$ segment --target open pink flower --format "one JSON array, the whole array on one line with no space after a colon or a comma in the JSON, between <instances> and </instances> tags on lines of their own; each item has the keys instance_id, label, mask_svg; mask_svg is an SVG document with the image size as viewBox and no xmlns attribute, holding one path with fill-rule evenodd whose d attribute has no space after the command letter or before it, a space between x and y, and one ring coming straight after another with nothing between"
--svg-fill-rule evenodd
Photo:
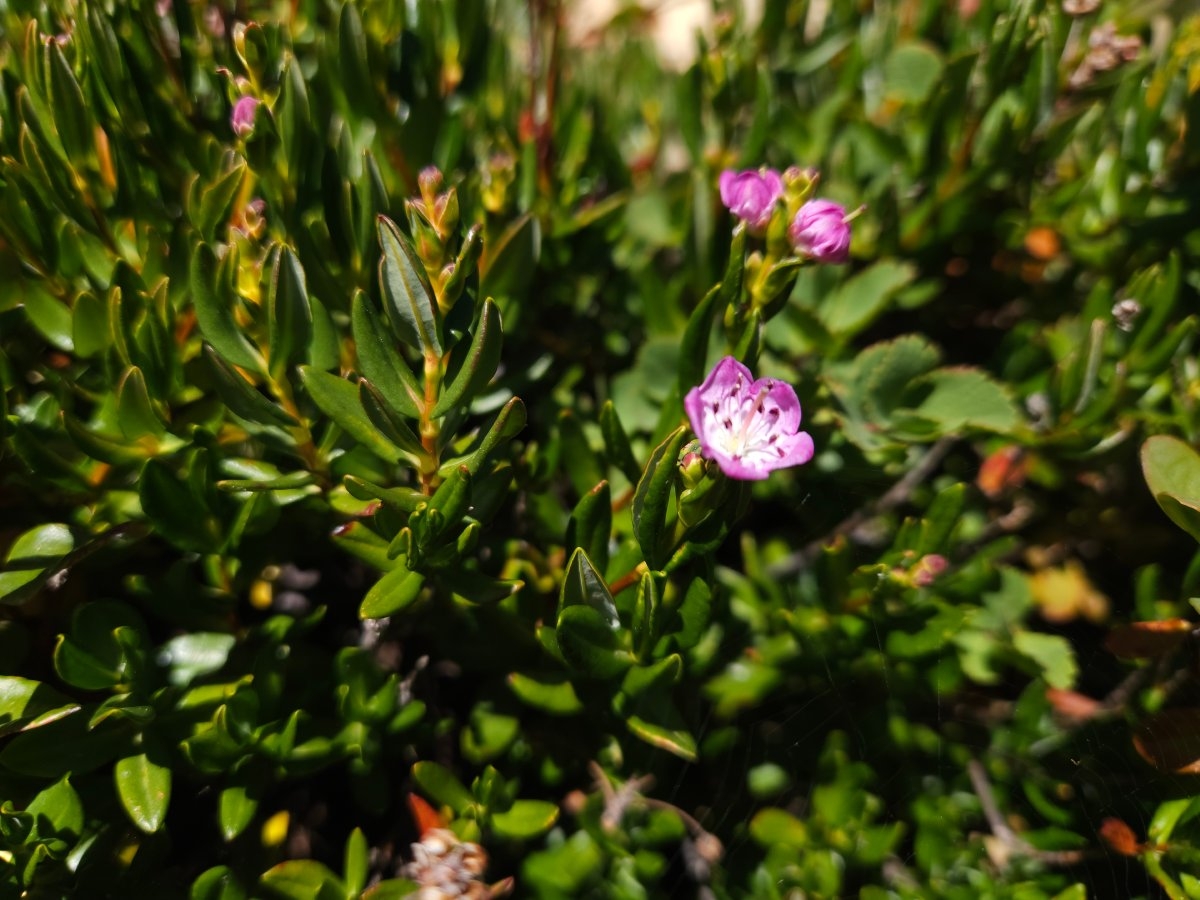
<instances>
[{"instance_id":1,"label":"open pink flower","mask_svg":"<svg viewBox=\"0 0 1200 900\"><path fill-rule=\"evenodd\" d=\"M725 169L720 176L718 184L722 203L737 217L746 222L750 230L760 232L766 228L776 205L784 194L784 183L778 172L766 168L759 170L748 170L740 172Z\"/></svg>"},{"instance_id":2,"label":"open pink flower","mask_svg":"<svg viewBox=\"0 0 1200 900\"><path fill-rule=\"evenodd\" d=\"M747 368L730 355L719 361L702 384L688 392L684 402L686 412L706 458L713 459L728 477L743 480L763 480L776 469L802 464L812 459L814 447L811 435L798 430L801 420L801 409L795 390L787 383L767 378L755 380Z\"/></svg>"},{"instance_id":3,"label":"open pink flower","mask_svg":"<svg viewBox=\"0 0 1200 900\"><path fill-rule=\"evenodd\" d=\"M810 201L801 206L788 229L789 237L797 252L805 255L819 262L834 263L845 262L848 257L852 231L846 219L846 209L833 201L819 199Z\"/></svg>"}]
</instances>

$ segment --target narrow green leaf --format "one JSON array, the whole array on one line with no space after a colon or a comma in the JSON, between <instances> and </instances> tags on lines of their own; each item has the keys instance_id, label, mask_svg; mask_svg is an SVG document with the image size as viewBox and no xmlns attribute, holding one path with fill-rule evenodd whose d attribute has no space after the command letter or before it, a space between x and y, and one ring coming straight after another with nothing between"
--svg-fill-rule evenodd
<instances>
[{"instance_id":1,"label":"narrow green leaf","mask_svg":"<svg viewBox=\"0 0 1200 900\"><path fill-rule=\"evenodd\" d=\"M440 764L430 761L420 761L413 764L410 775L424 793L437 803L451 808L455 814L461 816L473 806L475 801L471 793L452 772Z\"/></svg>"},{"instance_id":2,"label":"narrow green leaf","mask_svg":"<svg viewBox=\"0 0 1200 900\"><path fill-rule=\"evenodd\" d=\"M651 569L659 569L665 563L671 548L661 547L663 530L667 527L666 516L677 473L677 458L689 431L686 426L681 426L670 435L653 451L636 489L632 505L634 531L647 563Z\"/></svg>"},{"instance_id":3,"label":"narrow green leaf","mask_svg":"<svg viewBox=\"0 0 1200 900\"><path fill-rule=\"evenodd\" d=\"M271 277L267 301L269 313L269 350L270 372L275 378L281 378L291 366L307 358L312 334L312 315L303 268L294 250L283 244L277 251Z\"/></svg>"},{"instance_id":4,"label":"narrow green leaf","mask_svg":"<svg viewBox=\"0 0 1200 900\"><path fill-rule=\"evenodd\" d=\"M574 509L568 528L568 545L581 548L599 571L607 569L612 526L612 504L611 491L607 481L602 481L584 495Z\"/></svg>"},{"instance_id":5,"label":"narrow green leaf","mask_svg":"<svg viewBox=\"0 0 1200 900\"><path fill-rule=\"evenodd\" d=\"M221 175L211 184L204 186L198 184L199 198L194 209L189 210L193 223L203 240L210 241L217 239L219 225L229 220L232 205L240 190L246 171L246 164L238 163L227 172Z\"/></svg>"},{"instance_id":6,"label":"narrow green leaf","mask_svg":"<svg viewBox=\"0 0 1200 900\"><path fill-rule=\"evenodd\" d=\"M632 445L616 411L614 402L610 399L604 403L599 418L601 430L610 464L615 466L632 484L636 484L641 476L641 469L633 453Z\"/></svg>"},{"instance_id":7,"label":"narrow green leaf","mask_svg":"<svg viewBox=\"0 0 1200 900\"><path fill-rule=\"evenodd\" d=\"M442 306L444 310L448 310L455 305L466 286L470 277L474 273L482 251L482 226L474 225L468 230L459 253L455 261L453 271L443 286Z\"/></svg>"},{"instance_id":8,"label":"narrow green leaf","mask_svg":"<svg viewBox=\"0 0 1200 900\"><path fill-rule=\"evenodd\" d=\"M420 411L424 404L423 392L407 363L392 344L391 335L384 327L373 306L364 293L358 291L352 301L351 325L360 367L363 375L377 387L391 405L401 414L414 419L420 418Z\"/></svg>"},{"instance_id":9,"label":"narrow green leaf","mask_svg":"<svg viewBox=\"0 0 1200 900\"><path fill-rule=\"evenodd\" d=\"M81 88L57 41L49 40L44 42L46 74L55 124L64 149L74 168L82 169L85 161L95 155L92 133L93 123Z\"/></svg>"},{"instance_id":10,"label":"narrow green leaf","mask_svg":"<svg viewBox=\"0 0 1200 900\"><path fill-rule=\"evenodd\" d=\"M343 874L346 886L347 896L355 897L361 893L365 888L369 873L369 846L365 836L361 829L356 827L352 830L345 847L344 856Z\"/></svg>"},{"instance_id":11,"label":"narrow green leaf","mask_svg":"<svg viewBox=\"0 0 1200 900\"><path fill-rule=\"evenodd\" d=\"M217 393L230 411L248 421L264 425L291 427L299 424L296 419L257 390L228 363L217 352L212 346L205 344L203 350L205 358L211 367L215 377L214 384Z\"/></svg>"},{"instance_id":12,"label":"narrow green leaf","mask_svg":"<svg viewBox=\"0 0 1200 900\"><path fill-rule=\"evenodd\" d=\"M382 618L393 615L410 605L418 598L425 583L425 577L422 573L409 570L402 560L395 568L383 575L368 592L360 606L359 615L362 619Z\"/></svg>"},{"instance_id":13,"label":"narrow green leaf","mask_svg":"<svg viewBox=\"0 0 1200 900\"><path fill-rule=\"evenodd\" d=\"M496 304L489 297L484 303L470 344L458 370L436 403L432 413L435 417L444 415L460 404L469 404L473 397L489 383L499 364L503 337L500 313Z\"/></svg>"},{"instance_id":14,"label":"narrow green leaf","mask_svg":"<svg viewBox=\"0 0 1200 900\"><path fill-rule=\"evenodd\" d=\"M548 801L526 800L516 800L508 810L493 814L490 818L491 827L498 836L514 840L527 840L540 836L553 827L558 818L559 808L556 804Z\"/></svg>"},{"instance_id":15,"label":"narrow green leaf","mask_svg":"<svg viewBox=\"0 0 1200 900\"><path fill-rule=\"evenodd\" d=\"M201 243L194 249L189 268L189 283L198 325L204 337L222 357L232 364L259 374L264 374L266 369L262 356L248 339L235 319L233 311L234 295L230 284L211 247Z\"/></svg>"},{"instance_id":16,"label":"narrow green leaf","mask_svg":"<svg viewBox=\"0 0 1200 900\"><path fill-rule=\"evenodd\" d=\"M368 380L364 378L359 381L359 399L365 413L372 424L376 428L392 443L419 459L428 455L419 438L405 422L391 410L380 391Z\"/></svg>"},{"instance_id":17,"label":"narrow green leaf","mask_svg":"<svg viewBox=\"0 0 1200 900\"><path fill-rule=\"evenodd\" d=\"M434 293L421 261L407 238L394 222L381 214L377 220L377 229L382 252L380 264L380 281L386 309L396 334L401 340L425 354L431 354L440 358L442 354L441 321Z\"/></svg>"},{"instance_id":18,"label":"narrow green leaf","mask_svg":"<svg viewBox=\"0 0 1200 900\"><path fill-rule=\"evenodd\" d=\"M680 396L686 396L687 392L701 383L705 374L708 346L715 312L723 295L722 286L715 286L704 297L688 319L680 345L678 373L678 383Z\"/></svg>"},{"instance_id":19,"label":"narrow green leaf","mask_svg":"<svg viewBox=\"0 0 1200 900\"><path fill-rule=\"evenodd\" d=\"M362 407L357 386L346 379L306 366L301 366L299 371L305 388L313 402L331 419L348 434L382 459L391 462L397 462L402 456L401 449L386 439L372 423Z\"/></svg>"},{"instance_id":20,"label":"narrow green leaf","mask_svg":"<svg viewBox=\"0 0 1200 900\"><path fill-rule=\"evenodd\" d=\"M155 761L145 752L118 760L113 768L117 792L123 806L133 823L144 832L153 833L159 830L164 822L171 794L172 775L170 767Z\"/></svg>"},{"instance_id":21,"label":"narrow green leaf","mask_svg":"<svg viewBox=\"0 0 1200 900\"><path fill-rule=\"evenodd\" d=\"M526 409L520 398L514 397L506 403L476 449L471 455L466 464L473 474L479 472L492 453L502 444L511 439L524 428L526 421Z\"/></svg>"}]
</instances>

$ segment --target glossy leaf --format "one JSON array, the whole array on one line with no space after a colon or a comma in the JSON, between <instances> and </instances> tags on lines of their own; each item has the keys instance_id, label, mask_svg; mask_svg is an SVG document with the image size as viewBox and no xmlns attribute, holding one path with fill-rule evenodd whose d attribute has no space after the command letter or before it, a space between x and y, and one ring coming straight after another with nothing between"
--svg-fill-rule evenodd
<instances>
[{"instance_id":1,"label":"glossy leaf","mask_svg":"<svg viewBox=\"0 0 1200 900\"><path fill-rule=\"evenodd\" d=\"M652 453L636 489L632 506L634 531L647 563L653 569L659 569L665 563L671 548L663 546L663 534L668 525L666 518L669 503L678 473L677 457L688 435L687 427L680 427L670 434Z\"/></svg>"},{"instance_id":2,"label":"glossy leaf","mask_svg":"<svg viewBox=\"0 0 1200 900\"><path fill-rule=\"evenodd\" d=\"M469 346L459 368L438 399L432 412L433 417L444 415L459 404L468 404L472 398L488 384L495 372L500 360L503 336L499 309L489 297L484 303Z\"/></svg>"},{"instance_id":3,"label":"glossy leaf","mask_svg":"<svg viewBox=\"0 0 1200 900\"><path fill-rule=\"evenodd\" d=\"M409 240L391 220L381 215L376 223L382 254L380 265L380 280L387 313L397 336L404 342L421 352L440 357L443 352L440 315L432 288L423 266Z\"/></svg>"},{"instance_id":4,"label":"glossy leaf","mask_svg":"<svg viewBox=\"0 0 1200 900\"><path fill-rule=\"evenodd\" d=\"M172 779L171 769L161 761L153 760L147 751L118 760L114 768L114 775L118 795L125 810L135 825L144 832L154 833L162 827L170 800Z\"/></svg>"}]
</instances>

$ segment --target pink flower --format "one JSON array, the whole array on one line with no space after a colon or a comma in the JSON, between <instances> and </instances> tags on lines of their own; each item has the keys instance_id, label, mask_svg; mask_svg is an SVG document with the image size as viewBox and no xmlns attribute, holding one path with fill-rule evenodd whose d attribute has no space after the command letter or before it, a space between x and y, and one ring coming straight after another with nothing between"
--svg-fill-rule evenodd
<instances>
[{"instance_id":1,"label":"pink flower","mask_svg":"<svg viewBox=\"0 0 1200 900\"><path fill-rule=\"evenodd\" d=\"M846 212L843 206L828 200L812 200L801 206L788 230L789 237L797 252L805 255L819 262L838 263L845 262L848 256L852 232L846 218Z\"/></svg>"},{"instance_id":2,"label":"pink flower","mask_svg":"<svg viewBox=\"0 0 1200 900\"><path fill-rule=\"evenodd\" d=\"M745 222L752 231L762 231L767 227L776 204L783 197L784 185L781 176L774 170L764 168L759 170L748 170L740 172L726 170L720 175L718 184L722 203L737 217Z\"/></svg>"},{"instance_id":3,"label":"pink flower","mask_svg":"<svg viewBox=\"0 0 1200 900\"><path fill-rule=\"evenodd\" d=\"M714 460L728 477L741 480L763 480L776 469L802 464L812 459L814 447L811 435L798 431L801 420L801 409L795 390L786 383L772 379L754 379L752 373L733 357L728 356L719 361L702 384L688 392L683 403L693 430L699 439L703 455Z\"/></svg>"},{"instance_id":4,"label":"pink flower","mask_svg":"<svg viewBox=\"0 0 1200 900\"><path fill-rule=\"evenodd\" d=\"M235 134L242 139L253 133L256 112L260 101L251 96L243 96L235 103L231 117L231 127Z\"/></svg>"}]
</instances>

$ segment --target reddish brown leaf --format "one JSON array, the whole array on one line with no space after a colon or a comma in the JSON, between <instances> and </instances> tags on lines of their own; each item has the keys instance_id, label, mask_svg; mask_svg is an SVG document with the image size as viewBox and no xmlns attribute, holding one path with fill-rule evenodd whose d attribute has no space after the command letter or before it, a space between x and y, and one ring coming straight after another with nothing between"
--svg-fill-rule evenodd
<instances>
[{"instance_id":1,"label":"reddish brown leaf","mask_svg":"<svg viewBox=\"0 0 1200 900\"><path fill-rule=\"evenodd\" d=\"M1029 462L1024 450L1016 445L1006 445L993 452L983 461L975 483L985 495L993 499L1023 484L1029 471Z\"/></svg>"},{"instance_id":2,"label":"reddish brown leaf","mask_svg":"<svg viewBox=\"0 0 1200 900\"><path fill-rule=\"evenodd\" d=\"M1187 637L1196 626L1187 620L1177 618L1158 621L1135 622L1115 627L1111 630L1105 642L1106 648L1115 655L1122 658L1152 658L1165 655L1176 649Z\"/></svg>"},{"instance_id":3,"label":"reddish brown leaf","mask_svg":"<svg viewBox=\"0 0 1200 900\"><path fill-rule=\"evenodd\" d=\"M407 798L408 804L419 833L423 836L431 830L445 828L446 824L436 810L426 801L418 795L410 793Z\"/></svg>"},{"instance_id":4,"label":"reddish brown leaf","mask_svg":"<svg viewBox=\"0 0 1200 900\"><path fill-rule=\"evenodd\" d=\"M1100 701L1075 691L1050 688L1046 690L1046 698L1055 712L1061 717L1068 720L1072 723L1082 723L1092 718L1103 711L1103 705Z\"/></svg>"},{"instance_id":5,"label":"reddish brown leaf","mask_svg":"<svg viewBox=\"0 0 1200 900\"><path fill-rule=\"evenodd\" d=\"M1200 774L1200 708L1183 708L1167 710L1149 717L1137 726L1133 739L1135 749L1145 760L1158 769L1183 774Z\"/></svg>"},{"instance_id":6,"label":"reddish brown leaf","mask_svg":"<svg viewBox=\"0 0 1200 900\"><path fill-rule=\"evenodd\" d=\"M1099 833L1101 838L1117 853L1127 856L1137 856L1141 849L1141 845L1131 827L1120 819L1109 817L1102 822Z\"/></svg>"}]
</instances>

